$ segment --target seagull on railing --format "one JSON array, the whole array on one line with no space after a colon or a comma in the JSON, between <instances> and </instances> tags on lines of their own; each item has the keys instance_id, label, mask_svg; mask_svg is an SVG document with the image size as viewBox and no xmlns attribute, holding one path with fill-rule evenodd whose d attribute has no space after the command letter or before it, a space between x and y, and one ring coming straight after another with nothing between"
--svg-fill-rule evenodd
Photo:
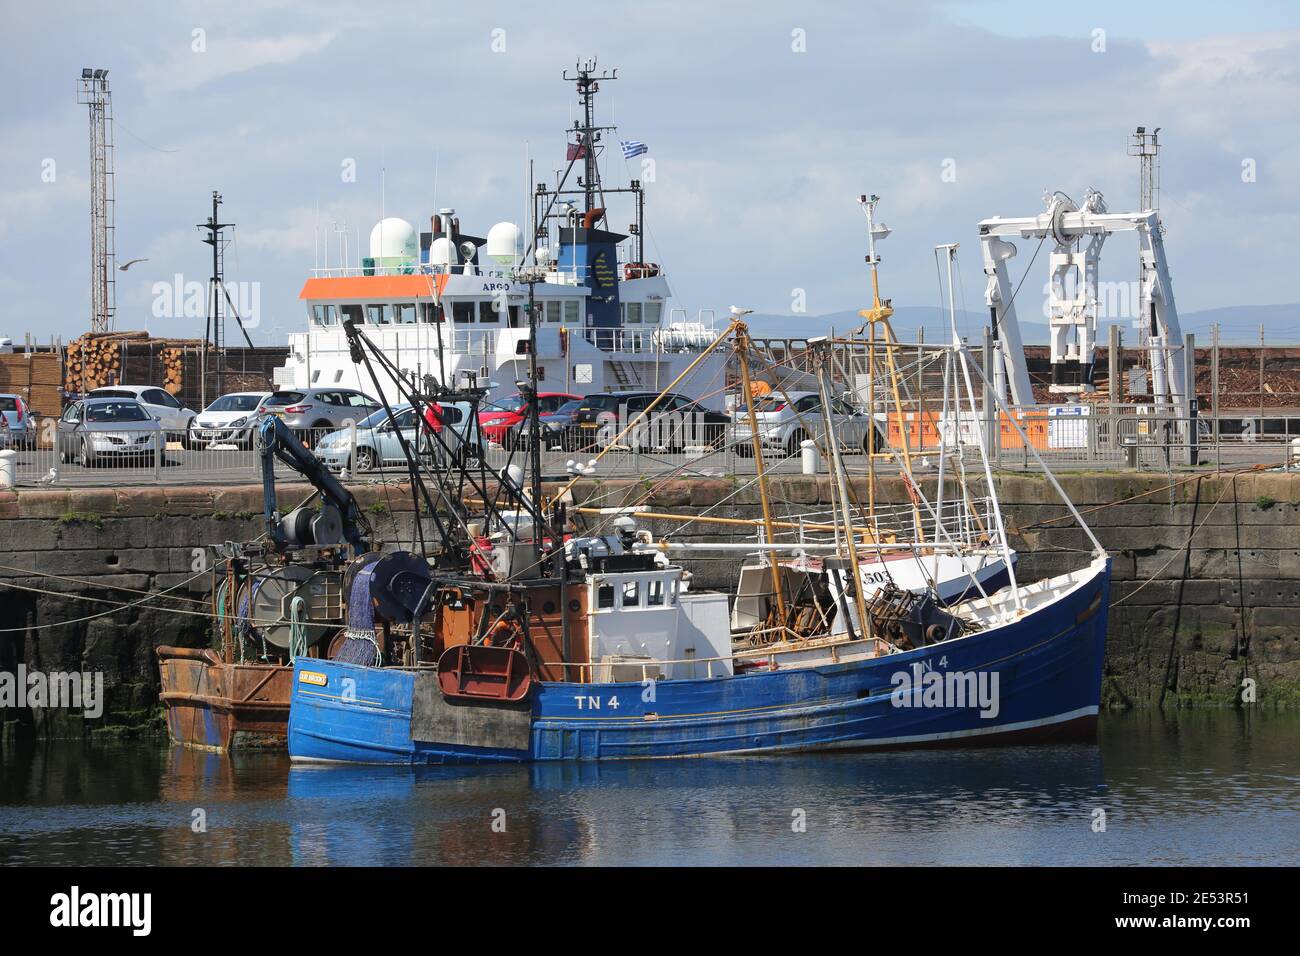
<instances>
[{"instance_id":1,"label":"seagull on railing","mask_svg":"<svg viewBox=\"0 0 1300 956\"><path fill-rule=\"evenodd\" d=\"M37 480L37 484L52 485L58 480L58 473L57 468L52 467L47 474Z\"/></svg>"}]
</instances>

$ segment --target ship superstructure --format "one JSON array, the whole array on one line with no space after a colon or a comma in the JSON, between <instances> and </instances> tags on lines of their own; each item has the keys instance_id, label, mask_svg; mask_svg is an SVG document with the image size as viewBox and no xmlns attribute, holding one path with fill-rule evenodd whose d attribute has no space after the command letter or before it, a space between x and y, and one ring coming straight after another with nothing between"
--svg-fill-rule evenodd
<instances>
[{"instance_id":1,"label":"ship superstructure","mask_svg":"<svg viewBox=\"0 0 1300 956\"><path fill-rule=\"evenodd\" d=\"M566 162L553 183L533 186L533 222L522 228L511 222L496 223L481 237L461 228L461 215L452 207L433 212L426 232L395 216L382 219L370 232L369 254L354 265L315 269L300 293L309 317L307 331L289 335L289 357L275 379L279 388L367 385L351 360L342 323L354 319L414 385L488 388L489 398L511 396L529 372L528 284L518 279L525 260L544 271L533 290L538 311L537 376L541 387L584 393L631 388L660 389L682 372L714 338L712 313L704 310L689 322L685 311L670 308L670 282L659 264L644 261L644 189L636 178L623 187L604 184L598 162L613 127L596 125L593 100L601 82L614 79L614 73L597 73L595 60L587 60L564 77L577 85L582 112L567 134ZM622 233L611 225L613 198L631 199L631 222Z\"/></svg>"}]
</instances>

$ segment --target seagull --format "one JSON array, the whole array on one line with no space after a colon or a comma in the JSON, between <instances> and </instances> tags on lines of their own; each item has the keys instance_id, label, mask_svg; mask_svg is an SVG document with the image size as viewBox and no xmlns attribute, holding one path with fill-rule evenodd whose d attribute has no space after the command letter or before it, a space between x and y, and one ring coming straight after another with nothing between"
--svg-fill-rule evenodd
<instances>
[{"instance_id":1,"label":"seagull","mask_svg":"<svg viewBox=\"0 0 1300 956\"><path fill-rule=\"evenodd\" d=\"M119 271L127 271L133 264L145 261L149 261L147 257L145 258L141 258L131 259L119 267Z\"/></svg>"},{"instance_id":2,"label":"seagull","mask_svg":"<svg viewBox=\"0 0 1300 956\"><path fill-rule=\"evenodd\" d=\"M38 479L38 484L51 485L57 481L58 477L58 473L57 468L52 467L46 475Z\"/></svg>"},{"instance_id":3,"label":"seagull","mask_svg":"<svg viewBox=\"0 0 1300 956\"><path fill-rule=\"evenodd\" d=\"M729 309L731 316L737 319L749 314L752 314L754 310L741 308L733 305Z\"/></svg>"},{"instance_id":4,"label":"seagull","mask_svg":"<svg viewBox=\"0 0 1300 956\"><path fill-rule=\"evenodd\" d=\"M349 470L346 467L341 470L340 475L340 479L345 481L350 479L351 477Z\"/></svg>"}]
</instances>

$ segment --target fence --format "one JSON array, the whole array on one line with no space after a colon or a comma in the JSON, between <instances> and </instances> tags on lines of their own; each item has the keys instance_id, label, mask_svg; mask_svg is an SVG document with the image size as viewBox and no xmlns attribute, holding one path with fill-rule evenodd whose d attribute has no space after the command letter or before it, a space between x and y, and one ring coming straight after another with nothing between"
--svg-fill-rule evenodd
<instances>
[{"instance_id":1,"label":"fence","mask_svg":"<svg viewBox=\"0 0 1300 956\"><path fill-rule=\"evenodd\" d=\"M1300 433L1287 418L1273 428L1221 427L1230 422L1155 414L1141 408L1086 408L1080 413L1058 409L1011 409L996 418L969 412L944 418L932 413L908 412L876 416L877 446L871 462L882 474L899 467L905 446L913 468L934 473L941 440L970 467L978 467L980 442L986 442L992 466L1004 470L1037 468L1034 451L1054 469L1089 468L1168 469L1178 467L1261 463L1283 468L1297 467ZM16 483L23 486L182 483L236 484L260 481L262 461L250 431L223 436L223 441L189 446L171 441L158 450L157 429L117 429L93 436L65 429L30 448L0 431L0 445L13 444ZM541 454L544 475L551 479L587 472L590 461L600 456L592 473L597 477L745 477L758 473L745 423L740 426L714 424L677 438L649 429L606 449L615 432L584 436L574 441L548 441ZM306 430L300 436L331 469L354 481L400 479L407 473L403 449L394 431L347 428ZM528 461L527 448L487 444L481 457L471 456L474 467L493 472ZM777 447L764 450L764 471L770 475L800 474L804 467L803 456ZM848 473L865 474L869 460L864 446L843 446L841 460ZM426 459L446 467L445 452L425 449ZM295 473L277 460L275 474L289 479Z\"/></svg>"}]
</instances>

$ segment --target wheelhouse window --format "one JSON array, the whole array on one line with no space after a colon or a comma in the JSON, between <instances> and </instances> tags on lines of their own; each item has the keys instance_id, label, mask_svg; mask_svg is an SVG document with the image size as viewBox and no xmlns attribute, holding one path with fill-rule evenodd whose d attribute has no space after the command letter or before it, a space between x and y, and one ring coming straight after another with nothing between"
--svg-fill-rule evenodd
<instances>
[{"instance_id":1,"label":"wheelhouse window","mask_svg":"<svg viewBox=\"0 0 1300 956\"><path fill-rule=\"evenodd\" d=\"M453 323L471 323L475 321L476 303L472 301L457 301L452 304Z\"/></svg>"},{"instance_id":2,"label":"wheelhouse window","mask_svg":"<svg viewBox=\"0 0 1300 956\"><path fill-rule=\"evenodd\" d=\"M640 584L636 581L628 581L623 583L622 596L622 606L625 608L634 608L640 606Z\"/></svg>"},{"instance_id":3,"label":"wheelhouse window","mask_svg":"<svg viewBox=\"0 0 1300 956\"><path fill-rule=\"evenodd\" d=\"M563 323L566 325L574 325L581 326L582 320L580 302L576 300L566 300L563 304Z\"/></svg>"},{"instance_id":4,"label":"wheelhouse window","mask_svg":"<svg viewBox=\"0 0 1300 956\"><path fill-rule=\"evenodd\" d=\"M358 324L364 322L364 317L362 305L357 304L348 304L340 307L342 319L344 321L352 320Z\"/></svg>"},{"instance_id":5,"label":"wheelhouse window","mask_svg":"<svg viewBox=\"0 0 1300 956\"><path fill-rule=\"evenodd\" d=\"M366 308L367 323L375 325L391 324L392 320L392 307L387 304L368 304Z\"/></svg>"},{"instance_id":6,"label":"wheelhouse window","mask_svg":"<svg viewBox=\"0 0 1300 956\"><path fill-rule=\"evenodd\" d=\"M559 324L562 320L562 302L559 300L549 300L544 303L543 321L547 324Z\"/></svg>"},{"instance_id":7,"label":"wheelhouse window","mask_svg":"<svg viewBox=\"0 0 1300 956\"><path fill-rule=\"evenodd\" d=\"M441 311L437 305L433 303L420 303L419 308L420 322L426 324L431 324L441 322L443 318Z\"/></svg>"},{"instance_id":8,"label":"wheelhouse window","mask_svg":"<svg viewBox=\"0 0 1300 956\"><path fill-rule=\"evenodd\" d=\"M393 305L393 316L395 324L401 324L406 325L415 324L416 318L416 307L414 303L397 303Z\"/></svg>"},{"instance_id":9,"label":"wheelhouse window","mask_svg":"<svg viewBox=\"0 0 1300 956\"><path fill-rule=\"evenodd\" d=\"M319 304L313 306L313 313L315 324L323 326L331 326L336 324L335 309L334 305L323 305Z\"/></svg>"},{"instance_id":10,"label":"wheelhouse window","mask_svg":"<svg viewBox=\"0 0 1300 956\"><path fill-rule=\"evenodd\" d=\"M657 326L661 323L663 302L648 302L644 304L644 323Z\"/></svg>"},{"instance_id":11,"label":"wheelhouse window","mask_svg":"<svg viewBox=\"0 0 1300 956\"><path fill-rule=\"evenodd\" d=\"M664 584L663 580L656 579L649 582L647 589L647 606L652 607L662 606L664 603Z\"/></svg>"},{"instance_id":12,"label":"wheelhouse window","mask_svg":"<svg viewBox=\"0 0 1300 956\"><path fill-rule=\"evenodd\" d=\"M497 310L498 304L495 300L479 301L478 306L479 321L482 323L500 323L501 315Z\"/></svg>"},{"instance_id":13,"label":"wheelhouse window","mask_svg":"<svg viewBox=\"0 0 1300 956\"><path fill-rule=\"evenodd\" d=\"M628 302L624 304L625 306L625 322L628 324L640 325L642 321L643 310L642 303L636 302Z\"/></svg>"},{"instance_id":14,"label":"wheelhouse window","mask_svg":"<svg viewBox=\"0 0 1300 956\"><path fill-rule=\"evenodd\" d=\"M614 606L614 585L610 583L601 583L597 589L597 609L612 609Z\"/></svg>"}]
</instances>

